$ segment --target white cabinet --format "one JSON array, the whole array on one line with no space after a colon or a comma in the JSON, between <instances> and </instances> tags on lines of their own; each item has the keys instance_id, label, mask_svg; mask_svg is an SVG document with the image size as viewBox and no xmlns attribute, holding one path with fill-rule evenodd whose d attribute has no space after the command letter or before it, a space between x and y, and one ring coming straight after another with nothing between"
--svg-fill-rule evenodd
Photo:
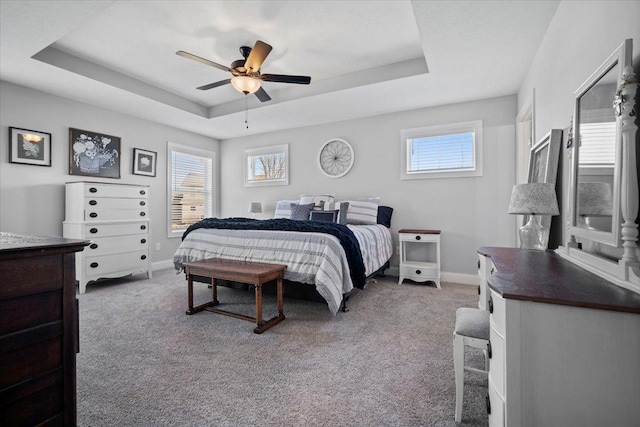
<instances>
[{"instance_id":1,"label":"white cabinet","mask_svg":"<svg viewBox=\"0 0 640 427\"><path fill-rule=\"evenodd\" d=\"M484 266L491 263L487 279L490 297L486 304L490 314L490 357L487 405L489 427L580 426L636 426L640 417L640 362L640 294L621 288L562 259L552 252L523 251L513 248L480 248L479 253L486 257Z\"/></svg>"},{"instance_id":2,"label":"white cabinet","mask_svg":"<svg viewBox=\"0 0 640 427\"><path fill-rule=\"evenodd\" d=\"M84 293L88 283L102 278L115 278L135 274L145 273L151 278L151 269L149 247L150 224L149 213L149 187L140 185L113 184L85 182L66 183L65 218L63 225L63 237L91 240L91 244L82 252L76 253L76 277L79 283L79 292Z\"/></svg>"},{"instance_id":3,"label":"white cabinet","mask_svg":"<svg viewBox=\"0 0 640 427\"><path fill-rule=\"evenodd\" d=\"M410 279L419 282L433 281L439 289L440 287L440 230L427 230L403 229L399 231L400 256L399 275L399 285L406 279ZM429 255L429 245L433 250L433 254Z\"/></svg>"}]
</instances>

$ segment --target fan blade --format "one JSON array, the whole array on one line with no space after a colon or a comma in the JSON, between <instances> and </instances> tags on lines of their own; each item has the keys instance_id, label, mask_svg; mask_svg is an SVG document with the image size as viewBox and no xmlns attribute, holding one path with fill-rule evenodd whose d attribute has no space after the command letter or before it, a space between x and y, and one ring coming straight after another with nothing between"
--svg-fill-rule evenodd
<instances>
[{"instance_id":1,"label":"fan blade","mask_svg":"<svg viewBox=\"0 0 640 427\"><path fill-rule=\"evenodd\" d=\"M208 90L217 87L222 86L231 82L231 79L227 79L225 80L224 80L209 84L198 87L195 89L202 90Z\"/></svg>"},{"instance_id":2,"label":"fan blade","mask_svg":"<svg viewBox=\"0 0 640 427\"><path fill-rule=\"evenodd\" d=\"M264 81L272 82L285 83L306 84L310 84L311 77L307 76L283 75L277 74L262 74L256 78L258 78Z\"/></svg>"},{"instance_id":3,"label":"fan blade","mask_svg":"<svg viewBox=\"0 0 640 427\"><path fill-rule=\"evenodd\" d=\"M185 58L193 60L201 63L207 65L217 68L224 71L232 72L232 70L225 66L206 59L190 53L183 51L177 51L176 54Z\"/></svg>"},{"instance_id":4,"label":"fan blade","mask_svg":"<svg viewBox=\"0 0 640 427\"><path fill-rule=\"evenodd\" d=\"M271 46L259 40L255 44L245 62L244 66L248 72L253 73L257 73L259 70L263 62L273 48Z\"/></svg>"},{"instance_id":5,"label":"fan blade","mask_svg":"<svg viewBox=\"0 0 640 427\"><path fill-rule=\"evenodd\" d=\"M262 102L266 102L271 100L271 98L261 86L255 93L256 97Z\"/></svg>"}]
</instances>

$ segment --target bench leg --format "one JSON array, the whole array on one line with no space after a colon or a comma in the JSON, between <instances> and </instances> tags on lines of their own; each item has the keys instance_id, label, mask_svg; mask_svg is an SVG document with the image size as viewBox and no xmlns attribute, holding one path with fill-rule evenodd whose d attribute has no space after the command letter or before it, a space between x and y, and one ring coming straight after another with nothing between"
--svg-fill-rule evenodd
<instances>
[{"instance_id":1,"label":"bench leg","mask_svg":"<svg viewBox=\"0 0 640 427\"><path fill-rule=\"evenodd\" d=\"M216 297L216 284L215 279L212 279L213 296L213 300L195 307L193 305L193 278L191 274L188 274L188 309L186 312L187 315L191 315L196 313L202 311L208 307L211 307L219 304Z\"/></svg>"},{"instance_id":2,"label":"bench leg","mask_svg":"<svg viewBox=\"0 0 640 427\"><path fill-rule=\"evenodd\" d=\"M285 319L285 316L283 312L283 281L280 277L277 282L277 292L278 308L279 314L266 321L262 321L262 289L261 285L256 285L256 321L257 327L253 329L255 334L260 334Z\"/></svg>"}]
</instances>

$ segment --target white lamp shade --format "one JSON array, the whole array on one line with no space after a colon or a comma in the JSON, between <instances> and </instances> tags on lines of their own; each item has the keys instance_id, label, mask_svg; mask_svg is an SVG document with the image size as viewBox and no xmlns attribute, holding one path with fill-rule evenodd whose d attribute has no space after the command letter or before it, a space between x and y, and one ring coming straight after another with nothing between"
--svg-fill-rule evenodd
<instances>
[{"instance_id":1,"label":"white lamp shade","mask_svg":"<svg viewBox=\"0 0 640 427\"><path fill-rule=\"evenodd\" d=\"M251 202L249 206L248 211L250 213L262 213L262 206L260 202Z\"/></svg>"},{"instance_id":2,"label":"white lamp shade","mask_svg":"<svg viewBox=\"0 0 640 427\"><path fill-rule=\"evenodd\" d=\"M555 191L555 184L545 183L515 184L512 191L508 214L534 215L559 215L559 211Z\"/></svg>"},{"instance_id":3,"label":"white lamp shade","mask_svg":"<svg viewBox=\"0 0 640 427\"><path fill-rule=\"evenodd\" d=\"M249 94L255 93L261 86L260 81L251 77L245 76L236 76L231 79L231 83L235 89L242 93Z\"/></svg>"},{"instance_id":4,"label":"white lamp shade","mask_svg":"<svg viewBox=\"0 0 640 427\"><path fill-rule=\"evenodd\" d=\"M611 187L608 183L602 182L590 182L586 183L578 183L578 215L585 216L611 216L612 212L613 204Z\"/></svg>"}]
</instances>

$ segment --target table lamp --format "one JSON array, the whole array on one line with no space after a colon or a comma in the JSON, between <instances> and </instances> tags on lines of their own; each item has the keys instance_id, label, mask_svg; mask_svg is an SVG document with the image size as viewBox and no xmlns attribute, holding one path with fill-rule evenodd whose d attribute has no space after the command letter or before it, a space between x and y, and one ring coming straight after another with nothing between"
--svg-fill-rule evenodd
<instances>
[{"instance_id":1,"label":"table lamp","mask_svg":"<svg viewBox=\"0 0 640 427\"><path fill-rule=\"evenodd\" d=\"M549 229L540 223L535 215L559 215L559 211L555 191L555 184L545 183L528 183L514 185L511 196L508 212L510 214L531 215L528 223L521 227L519 231L520 240L522 249L527 250L538 250L542 251L547 249L549 234Z\"/></svg>"},{"instance_id":2,"label":"table lamp","mask_svg":"<svg viewBox=\"0 0 640 427\"><path fill-rule=\"evenodd\" d=\"M257 213L262 213L262 206L260 202L251 202L249 205L248 212L253 214L254 219L255 218Z\"/></svg>"},{"instance_id":3,"label":"table lamp","mask_svg":"<svg viewBox=\"0 0 640 427\"><path fill-rule=\"evenodd\" d=\"M602 182L588 182L586 183L578 183L578 194L577 207L578 215L586 226L591 229L599 229L600 227L594 225L595 217L611 217L613 213L613 204L611 187L608 183ZM610 230L610 218L608 222Z\"/></svg>"}]
</instances>

